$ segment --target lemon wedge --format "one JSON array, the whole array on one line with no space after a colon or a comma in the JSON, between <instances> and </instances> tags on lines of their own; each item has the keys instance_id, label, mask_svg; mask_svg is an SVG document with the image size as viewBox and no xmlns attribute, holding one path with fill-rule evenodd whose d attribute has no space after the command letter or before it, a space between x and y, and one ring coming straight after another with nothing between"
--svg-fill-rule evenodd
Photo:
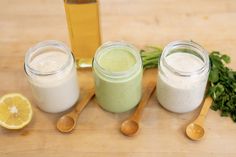
<instances>
[{"instance_id":1,"label":"lemon wedge","mask_svg":"<svg viewBox=\"0 0 236 157\"><path fill-rule=\"evenodd\" d=\"M31 105L28 99L22 95L17 93L10 93L12 94L7 94L0 98L0 125L8 129L20 129L27 125L31 120L32 118L32 113L33 113Z\"/></svg>"}]
</instances>

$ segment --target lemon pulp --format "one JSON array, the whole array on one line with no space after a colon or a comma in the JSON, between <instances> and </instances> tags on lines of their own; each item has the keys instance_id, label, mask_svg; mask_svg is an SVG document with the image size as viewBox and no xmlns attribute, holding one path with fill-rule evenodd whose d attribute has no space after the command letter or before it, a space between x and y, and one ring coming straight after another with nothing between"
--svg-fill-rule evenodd
<instances>
[{"instance_id":1,"label":"lemon pulp","mask_svg":"<svg viewBox=\"0 0 236 157\"><path fill-rule=\"evenodd\" d=\"M32 108L30 103L28 99L22 95L17 93L13 93L5 95L0 99L0 125L6 128L11 129L18 129L22 128L28 124L31 121L32 117Z\"/></svg>"}]
</instances>

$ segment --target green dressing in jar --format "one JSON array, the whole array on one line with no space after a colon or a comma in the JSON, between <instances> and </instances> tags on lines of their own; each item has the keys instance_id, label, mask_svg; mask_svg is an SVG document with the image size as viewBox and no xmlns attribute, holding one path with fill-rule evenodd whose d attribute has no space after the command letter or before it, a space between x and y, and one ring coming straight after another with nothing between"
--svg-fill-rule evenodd
<instances>
[{"instance_id":1,"label":"green dressing in jar","mask_svg":"<svg viewBox=\"0 0 236 157\"><path fill-rule=\"evenodd\" d=\"M142 69L142 63L140 55L138 50L133 46L129 44L122 42L110 42L102 45L97 51L94 58L93 65L93 71L95 82L95 90L96 98L100 106L104 109L108 111L118 113L127 111L131 109L137 105L141 97L142 81L143 70Z\"/></svg>"}]
</instances>

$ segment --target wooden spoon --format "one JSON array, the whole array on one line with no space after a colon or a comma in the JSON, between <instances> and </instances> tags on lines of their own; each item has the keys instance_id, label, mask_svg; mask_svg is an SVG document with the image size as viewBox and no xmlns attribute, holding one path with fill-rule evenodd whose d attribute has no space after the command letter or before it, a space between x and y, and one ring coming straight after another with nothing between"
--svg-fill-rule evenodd
<instances>
[{"instance_id":1,"label":"wooden spoon","mask_svg":"<svg viewBox=\"0 0 236 157\"><path fill-rule=\"evenodd\" d=\"M209 95L205 100L203 106L199 115L195 121L189 124L186 128L186 134L190 139L195 140L199 140L203 137L205 133L203 125L205 119L209 109L212 103L212 99Z\"/></svg>"},{"instance_id":2,"label":"wooden spoon","mask_svg":"<svg viewBox=\"0 0 236 157\"><path fill-rule=\"evenodd\" d=\"M150 97L154 90L156 86L156 83L154 82L150 82L147 87L146 91L145 91L143 96L135 112L129 119L124 121L121 125L121 131L124 135L128 136L132 136L137 133L137 132L139 129L139 121L141 117L142 112Z\"/></svg>"},{"instance_id":3,"label":"wooden spoon","mask_svg":"<svg viewBox=\"0 0 236 157\"><path fill-rule=\"evenodd\" d=\"M71 132L75 127L76 126L78 117L81 112L87 104L89 101L94 95L94 89L89 90L88 92L83 98L76 106L74 110L69 113L68 113L64 115L57 121L57 125L56 126L59 131L65 133Z\"/></svg>"}]
</instances>

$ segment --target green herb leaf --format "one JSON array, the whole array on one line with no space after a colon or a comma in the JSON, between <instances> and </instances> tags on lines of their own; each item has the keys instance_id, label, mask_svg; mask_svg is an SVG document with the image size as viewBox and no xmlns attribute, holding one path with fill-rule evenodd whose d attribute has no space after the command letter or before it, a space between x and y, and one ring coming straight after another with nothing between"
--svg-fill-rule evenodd
<instances>
[{"instance_id":1,"label":"green herb leaf","mask_svg":"<svg viewBox=\"0 0 236 157\"><path fill-rule=\"evenodd\" d=\"M210 81L214 83L218 81L219 79L219 72L218 68L215 68L213 67L210 72L209 77L209 81Z\"/></svg>"},{"instance_id":2,"label":"green herb leaf","mask_svg":"<svg viewBox=\"0 0 236 157\"><path fill-rule=\"evenodd\" d=\"M230 57L227 55L222 55L221 57L222 61L223 59L225 63L230 63Z\"/></svg>"}]
</instances>

